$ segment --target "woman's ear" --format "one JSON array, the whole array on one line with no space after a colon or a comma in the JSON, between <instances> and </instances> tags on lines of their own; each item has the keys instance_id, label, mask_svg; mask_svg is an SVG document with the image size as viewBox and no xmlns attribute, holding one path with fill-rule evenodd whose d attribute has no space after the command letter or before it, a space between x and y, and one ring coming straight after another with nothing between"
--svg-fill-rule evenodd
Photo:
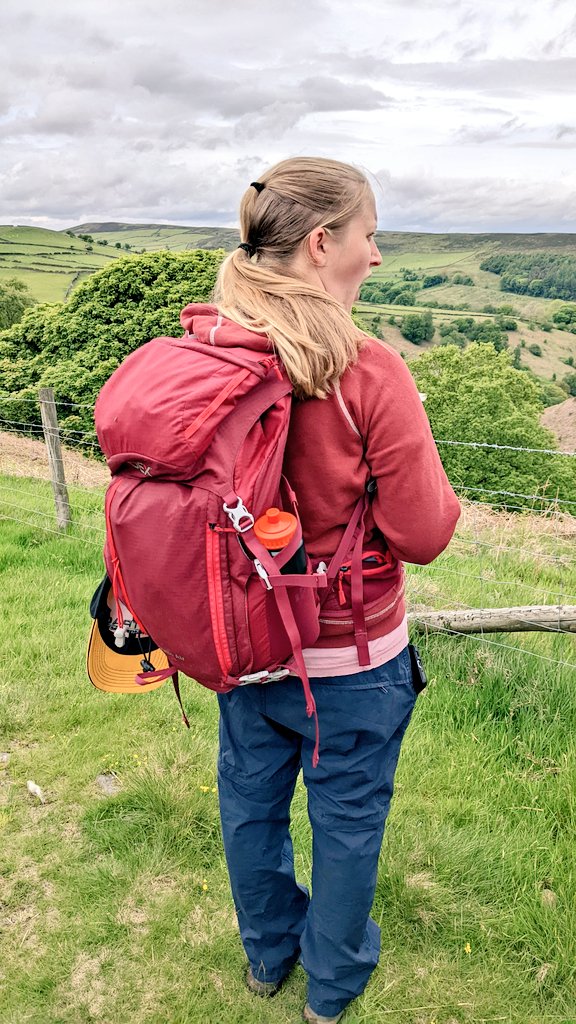
<instances>
[{"instance_id":1,"label":"woman's ear","mask_svg":"<svg viewBox=\"0 0 576 1024\"><path fill-rule=\"evenodd\" d=\"M306 254L315 267L322 267L326 265L329 233L325 227L320 226L312 230L306 239L305 248Z\"/></svg>"}]
</instances>

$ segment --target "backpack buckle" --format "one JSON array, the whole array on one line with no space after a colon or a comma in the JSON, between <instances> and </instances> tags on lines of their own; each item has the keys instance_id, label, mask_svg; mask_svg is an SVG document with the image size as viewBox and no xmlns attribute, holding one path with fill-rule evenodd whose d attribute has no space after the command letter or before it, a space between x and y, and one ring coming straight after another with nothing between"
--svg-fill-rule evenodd
<instances>
[{"instance_id":1,"label":"backpack buckle","mask_svg":"<svg viewBox=\"0 0 576 1024\"><path fill-rule=\"evenodd\" d=\"M272 584L270 583L268 574L266 570L259 560L255 558L253 563L258 575L264 582L267 590L273 590Z\"/></svg>"},{"instance_id":2,"label":"backpack buckle","mask_svg":"<svg viewBox=\"0 0 576 1024\"><path fill-rule=\"evenodd\" d=\"M239 533L245 532L252 528L255 522L254 518L248 511L243 503L241 498L237 497L237 506L231 507L224 502L222 507L229 517L235 530Z\"/></svg>"},{"instance_id":3,"label":"backpack buckle","mask_svg":"<svg viewBox=\"0 0 576 1024\"><path fill-rule=\"evenodd\" d=\"M272 671L265 670L245 675L239 677L239 685L247 685L255 683L267 683L281 680L285 678L289 675L289 669L285 668L279 668Z\"/></svg>"}]
</instances>

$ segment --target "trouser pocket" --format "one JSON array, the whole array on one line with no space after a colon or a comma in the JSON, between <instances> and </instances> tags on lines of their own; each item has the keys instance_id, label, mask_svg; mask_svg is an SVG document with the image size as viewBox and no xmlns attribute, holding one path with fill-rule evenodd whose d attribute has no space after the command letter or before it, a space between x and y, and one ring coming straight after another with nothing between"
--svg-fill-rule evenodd
<instances>
[{"instance_id":1,"label":"trouser pocket","mask_svg":"<svg viewBox=\"0 0 576 1024\"><path fill-rule=\"evenodd\" d=\"M417 695L427 686L427 677L421 659L419 651L415 645L409 643L408 647L412 676L412 685Z\"/></svg>"}]
</instances>

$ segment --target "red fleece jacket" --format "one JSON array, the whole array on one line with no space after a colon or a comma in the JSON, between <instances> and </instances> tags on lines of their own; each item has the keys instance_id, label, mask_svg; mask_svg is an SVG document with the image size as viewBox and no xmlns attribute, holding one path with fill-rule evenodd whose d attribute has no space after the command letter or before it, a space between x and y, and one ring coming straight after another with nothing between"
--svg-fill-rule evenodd
<instances>
[{"instance_id":1,"label":"red fleece jacket","mask_svg":"<svg viewBox=\"0 0 576 1024\"><path fill-rule=\"evenodd\" d=\"M401 622L405 612L402 560L424 565L439 555L452 537L461 509L444 472L418 390L402 358L390 346L368 337L356 364L347 369L335 391L328 398L294 401L285 459L285 472L297 495L306 548L313 562L329 561L371 476L378 484L366 521L365 552L389 552L389 565L384 574L368 575L364 578L365 604L369 640L387 634ZM216 345L240 345L261 351L271 348L267 339L219 317L214 307L195 305L183 310L182 325L201 339ZM340 647L353 643L349 583L344 575L342 585L330 595L321 615L321 635L316 647Z\"/></svg>"}]
</instances>

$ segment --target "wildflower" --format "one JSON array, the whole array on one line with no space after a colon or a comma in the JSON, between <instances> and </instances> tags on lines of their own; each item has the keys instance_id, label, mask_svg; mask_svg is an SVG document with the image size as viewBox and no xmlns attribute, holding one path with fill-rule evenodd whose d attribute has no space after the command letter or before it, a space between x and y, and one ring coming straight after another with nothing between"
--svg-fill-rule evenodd
<instances>
[{"instance_id":1,"label":"wildflower","mask_svg":"<svg viewBox=\"0 0 576 1024\"><path fill-rule=\"evenodd\" d=\"M466 942L465 946L464 947L464 952L468 955L472 954L471 953L471 947L470 942Z\"/></svg>"},{"instance_id":2,"label":"wildflower","mask_svg":"<svg viewBox=\"0 0 576 1024\"><path fill-rule=\"evenodd\" d=\"M202 885L202 889L205 893L208 889L208 887L206 879L203 879Z\"/></svg>"},{"instance_id":3,"label":"wildflower","mask_svg":"<svg viewBox=\"0 0 576 1024\"><path fill-rule=\"evenodd\" d=\"M210 787L201 785L199 788L201 792L206 793L210 791Z\"/></svg>"}]
</instances>

